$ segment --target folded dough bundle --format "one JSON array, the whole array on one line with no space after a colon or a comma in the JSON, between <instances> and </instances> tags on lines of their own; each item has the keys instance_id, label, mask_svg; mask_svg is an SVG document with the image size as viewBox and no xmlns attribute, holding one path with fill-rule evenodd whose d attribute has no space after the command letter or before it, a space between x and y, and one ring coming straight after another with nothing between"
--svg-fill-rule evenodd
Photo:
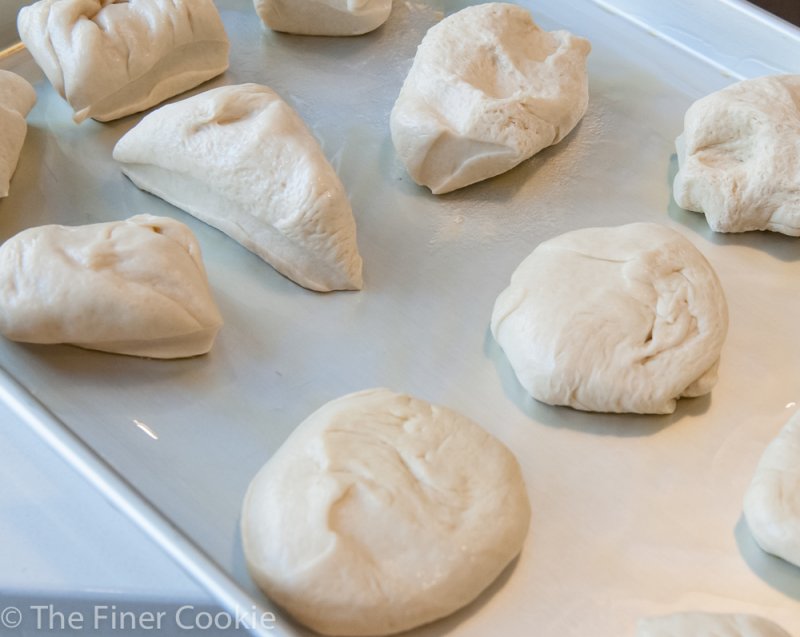
<instances>
[{"instance_id":1,"label":"folded dough bundle","mask_svg":"<svg viewBox=\"0 0 800 637\"><path fill-rule=\"evenodd\" d=\"M597 412L673 413L678 398L708 394L716 383L720 354L728 326L727 306L722 287L711 265L691 243L679 233L659 224L635 223L617 227L589 228L569 232L542 243L518 266L507 289L497 297L491 320L491 331L508 358L522 386L538 401Z\"/></svg>"},{"instance_id":2,"label":"folded dough bundle","mask_svg":"<svg viewBox=\"0 0 800 637\"><path fill-rule=\"evenodd\" d=\"M27 132L26 118L36 101L36 93L32 86L23 78L9 71L0 70L0 198L8 196L11 178L16 168L18 160Z\"/></svg>"},{"instance_id":3,"label":"folded dough bundle","mask_svg":"<svg viewBox=\"0 0 800 637\"><path fill-rule=\"evenodd\" d=\"M738 232L769 230L792 236L800 236L800 89L800 75L780 75L743 80L692 103L685 116L684 131L676 141L679 170L674 180L674 197L679 206L688 210L704 213L710 228L717 232Z\"/></svg>"},{"instance_id":4,"label":"folded dough bundle","mask_svg":"<svg viewBox=\"0 0 800 637\"><path fill-rule=\"evenodd\" d=\"M243 503L241 526L244 553L250 573L264 592L306 626L325 635L389 635L442 618L474 600L521 551L529 527L530 509L523 476L514 454L480 426L455 411L385 389L374 389L343 396L324 405L301 423L252 480Z\"/></svg>"},{"instance_id":5,"label":"folded dough bundle","mask_svg":"<svg viewBox=\"0 0 800 637\"><path fill-rule=\"evenodd\" d=\"M69 103L75 112L74 121L80 122L87 118L108 121L144 110L224 72L228 66L229 43L219 14L212 0L42 0L21 9L17 20L20 37L54 87Z\"/></svg>"},{"instance_id":6,"label":"folded dough bundle","mask_svg":"<svg viewBox=\"0 0 800 637\"><path fill-rule=\"evenodd\" d=\"M757 616L741 614L723 614L699 612L687 612L644 619L640 621L637 627L636 637L791 637L787 632L773 622Z\"/></svg>"},{"instance_id":7,"label":"folded dough bundle","mask_svg":"<svg viewBox=\"0 0 800 637\"><path fill-rule=\"evenodd\" d=\"M381 26L389 17L392 6L392 0L254 0L256 11L266 26L276 31L306 35L333 36L350 36L364 34Z\"/></svg>"},{"instance_id":8,"label":"folded dough bundle","mask_svg":"<svg viewBox=\"0 0 800 637\"><path fill-rule=\"evenodd\" d=\"M73 227L50 225L28 229L7 240L0 248L0 333L12 340L39 344L68 343L89 349L154 358L173 358L193 356L208 352L223 322L211 294L197 241L187 226L174 220L150 215L138 215L127 220Z\"/></svg>"},{"instance_id":9,"label":"folded dough bundle","mask_svg":"<svg viewBox=\"0 0 800 637\"><path fill-rule=\"evenodd\" d=\"M589 42L566 31L545 32L538 27L524 8L506 3L489 3L466 8L446 18L428 31L418 49L413 64L391 113L391 135L396 150L414 181L430 188L434 194L445 193L507 171L546 147L561 141L585 114L588 102L587 56L591 50Z\"/></svg>"},{"instance_id":10,"label":"folded dough bundle","mask_svg":"<svg viewBox=\"0 0 800 637\"><path fill-rule=\"evenodd\" d=\"M222 231L272 265L280 273L304 287L319 291L362 288L362 261L357 249L355 220L344 187L316 141L296 112L271 89L253 83L214 89L161 108L147 116L117 143L112 157L122 163L122 170L137 186L160 197Z\"/></svg>"},{"instance_id":11,"label":"folded dough bundle","mask_svg":"<svg viewBox=\"0 0 800 637\"><path fill-rule=\"evenodd\" d=\"M800 413L792 418L765 450L744 499L744 513L751 532L762 549L800 567Z\"/></svg>"}]
</instances>

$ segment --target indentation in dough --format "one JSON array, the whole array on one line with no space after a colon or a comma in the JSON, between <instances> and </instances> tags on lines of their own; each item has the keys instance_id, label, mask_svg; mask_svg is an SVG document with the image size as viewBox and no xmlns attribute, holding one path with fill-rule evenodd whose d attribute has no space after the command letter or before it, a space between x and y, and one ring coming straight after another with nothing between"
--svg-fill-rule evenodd
<instances>
[{"instance_id":1,"label":"indentation in dough","mask_svg":"<svg viewBox=\"0 0 800 637\"><path fill-rule=\"evenodd\" d=\"M529 13L521 7L504 3L489 3L469 7L450 16L430 29L421 43L390 117L392 139L398 155L415 181L430 188L434 194L445 193L507 171L547 146L558 142L571 131L584 114L588 103L588 84L585 61L590 49L588 42L565 31L544 32L533 22Z\"/></svg>"}]
</instances>

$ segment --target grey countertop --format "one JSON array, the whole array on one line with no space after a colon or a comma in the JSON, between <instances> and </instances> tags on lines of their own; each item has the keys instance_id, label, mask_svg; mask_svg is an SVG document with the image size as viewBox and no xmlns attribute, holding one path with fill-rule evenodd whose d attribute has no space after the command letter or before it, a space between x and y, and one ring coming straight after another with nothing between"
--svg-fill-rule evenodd
<instances>
[{"instance_id":1,"label":"grey countertop","mask_svg":"<svg viewBox=\"0 0 800 637\"><path fill-rule=\"evenodd\" d=\"M21 7L31 3L31 0L2 0L2 8L0 11L0 50L12 44L18 40L16 25L16 16L18 11Z\"/></svg>"}]
</instances>

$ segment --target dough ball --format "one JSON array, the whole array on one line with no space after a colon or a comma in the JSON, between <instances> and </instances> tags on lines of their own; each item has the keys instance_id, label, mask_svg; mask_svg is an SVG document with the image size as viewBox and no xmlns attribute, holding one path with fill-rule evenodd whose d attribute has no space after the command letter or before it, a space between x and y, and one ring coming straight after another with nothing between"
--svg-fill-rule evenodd
<instances>
[{"instance_id":1,"label":"dough ball","mask_svg":"<svg viewBox=\"0 0 800 637\"><path fill-rule=\"evenodd\" d=\"M306 35L331 36L346 36L361 35L377 28L387 21L392 9L392 0L254 0L256 11L266 26L276 31Z\"/></svg>"},{"instance_id":2,"label":"dough ball","mask_svg":"<svg viewBox=\"0 0 800 637\"><path fill-rule=\"evenodd\" d=\"M512 275L510 286L498 296L490 322L493 335L506 354L522 386L536 399L552 405L567 405L576 409L603 412L672 413L678 398L708 394L716 382L720 353L727 330L727 305L719 280L709 263L693 245L679 233L658 224L638 223L618 227L592 228L570 232L540 244Z\"/></svg>"},{"instance_id":3,"label":"dough ball","mask_svg":"<svg viewBox=\"0 0 800 637\"><path fill-rule=\"evenodd\" d=\"M793 417L766 449L759 463L744 500L744 513L751 532L762 549L800 567L800 414Z\"/></svg>"},{"instance_id":4,"label":"dough ball","mask_svg":"<svg viewBox=\"0 0 800 637\"><path fill-rule=\"evenodd\" d=\"M210 292L198 244L188 227L174 220L150 215L138 215L127 220L72 227L49 225L28 229L7 240L0 248L0 333L12 340L39 344L67 343L101 351L156 358L176 358L205 354L211 347L222 320Z\"/></svg>"},{"instance_id":5,"label":"dough ball","mask_svg":"<svg viewBox=\"0 0 800 637\"><path fill-rule=\"evenodd\" d=\"M357 248L355 220L345 189L314 137L296 112L271 89L254 83L217 88L163 107L146 116L117 143L112 156L121 163L123 172L140 188L154 194L225 233L269 263L284 276L311 290L325 291L362 288L362 261Z\"/></svg>"},{"instance_id":6,"label":"dough ball","mask_svg":"<svg viewBox=\"0 0 800 637\"><path fill-rule=\"evenodd\" d=\"M742 232L756 230L769 230L800 237L800 79L799 75L782 75L741 81L695 102L686 113L684 131L677 141L679 169L674 181L674 196L677 204L686 209L704 213L711 229L718 232Z\"/></svg>"},{"instance_id":7,"label":"dough ball","mask_svg":"<svg viewBox=\"0 0 800 637\"><path fill-rule=\"evenodd\" d=\"M17 24L20 37L53 86L74 110L74 120L78 123L89 117L105 122L144 110L224 72L228 67L229 42L213 0L41 0L19 10Z\"/></svg>"},{"instance_id":8,"label":"dough ball","mask_svg":"<svg viewBox=\"0 0 800 637\"><path fill-rule=\"evenodd\" d=\"M9 71L0 70L0 198L8 196L11 178L16 168L27 131L26 117L36 102L36 93L31 84L18 75Z\"/></svg>"},{"instance_id":9,"label":"dough ball","mask_svg":"<svg viewBox=\"0 0 800 637\"><path fill-rule=\"evenodd\" d=\"M415 182L428 187L435 194L445 193L503 173L546 147L559 142L574 128L587 109L588 89L586 58L590 50L590 42L565 31L545 32L538 27L523 7L505 3L489 3L466 8L446 18L428 31L418 49L413 64L391 113L391 135L397 153Z\"/></svg>"},{"instance_id":10,"label":"dough ball","mask_svg":"<svg viewBox=\"0 0 800 637\"><path fill-rule=\"evenodd\" d=\"M641 620L637 628L636 637L791 637L787 632L772 622L757 616L740 614L717 614L698 612L687 612Z\"/></svg>"},{"instance_id":11,"label":"dough ball","mask_svg":"<svg viewBox=\"0 0 800 637\"><path fill-rule=\"evenodd\" d=\"M508 449L480 427L454 411L384 389L374 389L345 396L323 406L304 421L253 479L244 501L241 524L244 551L251 574L263 591L302 623L325 635L383 635L399 632L441 618L467 604L486 588L521 550L531 515L519 464Z\"/></svg>"}]
</instances>

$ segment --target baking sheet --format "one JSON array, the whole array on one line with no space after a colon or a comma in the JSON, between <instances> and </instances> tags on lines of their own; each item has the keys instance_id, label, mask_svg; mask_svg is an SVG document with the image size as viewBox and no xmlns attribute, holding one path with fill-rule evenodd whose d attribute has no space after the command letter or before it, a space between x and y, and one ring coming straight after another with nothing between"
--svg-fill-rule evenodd
<instances>
[{"instance_id":1,"label":"baking sheet","mask_svg":"<svg viewBox=\"0 0 800 637\"><path fill-rule=\"evenodd\" d=\"M683 112L694 99L730 83L737 73L628 19L608 3L577 1L522 2L545 29L565 28L591 39L589 112L567 139L503 176L439 198L413 184L394 155L388 132L388 115L424 31L442 17L472 3L462 1L396 2L389 23L370 35L351 39L309 38L264 32L248 0L217 1L232 43L231 70L200 88L251 81L268 84L286 98L310 125L342 178L352 200L365 267L364 291L318 295L294 285L227 237L130 184L110 159L111 147L142 116L134 116L109 124L72 124L70 111L24 52L2 62L35 82L39 101L29 117L29 133L9 198L0 201L0 237L43 223L75 224L117 219L144 212L172 216L190 225L200 241L213 290L226 322L210 355L185 361L138 360L61 346L32 346L0 341L0 364L258 602L269 607L246 573L238 533L239 505L250 478L303 418L328 400L366 387L385 386L455 408L485 426L514 450L523 467L534 512L524 553L478 601L452 617L413 632L417 635L483 636L489 634L567 637L630 635L639 616L687 609L759 613L800 635L800 570L758 551L741 518L741 498L762 450L800 402L800 339L796 336L800 305L800 243L773 233L715 237L701 216L679 210L670 197L670 183L676 169L673 139L680 132ZM640 221L664 222L685 234L715 265L728 297L732 322L716 389L709 397L682 401L673 416L649 417L588 414L539 404L526 397L487 329L492 305L518 263L541 241L571 229ZM306 633L282 616L277 627L287 636ZM770 23L752 21L753 35L768 41ZM202 565L209 579L215 577L213 566ZM720 16L732 2L719 2Z\"/></svg>"}]
</instances>

